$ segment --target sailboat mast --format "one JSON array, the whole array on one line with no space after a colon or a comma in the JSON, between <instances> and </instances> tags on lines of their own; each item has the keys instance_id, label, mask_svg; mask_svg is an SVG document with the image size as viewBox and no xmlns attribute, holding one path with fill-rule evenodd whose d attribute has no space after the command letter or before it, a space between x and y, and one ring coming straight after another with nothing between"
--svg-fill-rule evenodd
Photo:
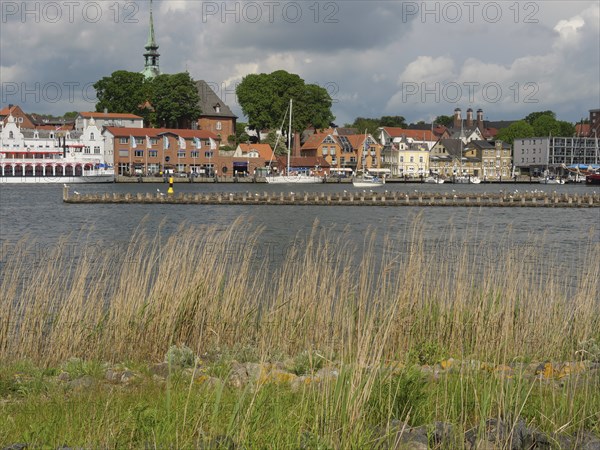
<instances>
[{"instance_id":1,"label":"sailboat mast","mask_svg":"<svg viewBox=\"0 0 600 450\"><path fill-rule=\"evenodd\" d=\"M290 156L293 138L292 135L292 103L293 101L290 97L290 108L289 121L288 142L287 163L287 173L285 174L289 175L290 173Z\"/></svg>"}]
</instances>

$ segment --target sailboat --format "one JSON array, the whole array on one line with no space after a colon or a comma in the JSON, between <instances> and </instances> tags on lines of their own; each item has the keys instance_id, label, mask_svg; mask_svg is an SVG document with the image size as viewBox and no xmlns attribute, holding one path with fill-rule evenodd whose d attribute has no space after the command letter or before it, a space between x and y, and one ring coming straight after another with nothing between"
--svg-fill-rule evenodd
<instances>
[{"instance_id":1,"label":"sailboat","mask_svg":"<svg viewBox=\"0 0 600 450\"><path fill-rule=\"evenodd\" d=\"M565 181L559 177L550 173L548 166L548 161L550 156L549 151L549 146L551 137L549 135L547 143L546 154L547 161L546 162L546 168L543 174L543 176L539 181L540 184L565 184Z\"/></svg>"},{"instance_id":2,"label":"sailboat","mask_svg":"<svg viewBox=\"0 0 600 450\"><path fill-rule=\"evenodd\" d=\"M480 184L481 180L476 176L465 176L463 173L462 161L463 159L463 142L462 140L464 136L463 126L463 122L461 121L460 149L459 159L460 161L459 172L459 176L454 175L453 183L458 184Z\"/></svg>"},{"instance_id":3,"label":"sailboat","mask_svg":"<svg viewBox=\"0 0 600 450\"><path fill-rule=\"evenodd\" d=\"M365 139L363 142L363 150L361 160L362 171L361 175L353 178L352 181L354 187L377 187L385 185L385 176L381 177L376 176L368 173L366 169L366 163L364 153L367 146L367 134L365 129Z\"/></svg>"},{"instance_id":4,"label":"sailboat","mask_svg":"<svg viewBox=\"0 0 600 450\"><path fill-rule=\"evenodd\" d=\"M290 98L289 109L289 126L288 137L287 160L287 168L285 174L275 175L268 175L266 178L267 183L272 184L314 184L323 182L323 178L309 174L299 172L292 174L290 170L290 159L291 147L293 139L292 132L292 112L293 102Z\"/></svg>"}]
</instances>

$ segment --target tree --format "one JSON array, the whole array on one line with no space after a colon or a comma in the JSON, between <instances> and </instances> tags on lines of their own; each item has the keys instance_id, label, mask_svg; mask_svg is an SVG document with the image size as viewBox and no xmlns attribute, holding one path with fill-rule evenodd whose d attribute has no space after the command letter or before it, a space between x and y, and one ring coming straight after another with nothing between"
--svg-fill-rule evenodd
<instances>
[{"instance_id":1,"label":"tree","mask_svg":"<svg viewBox=\"0 0 600 450\"><path fill-rule=\"evenodd\" d=\"M543 137L548 136L556 136L560 135L560 126L558 122L552 115L540 115L534 120L532 124L534 131L534 135Z\"/></svg>"},{"instance_id":2,"label":"tree","mask_svg":"<svg viewBox=\"0 0 600 450\"><path fill-rule=\"evenodd\" d=\"M166 74L162 74L158 76L151 81L150 96L150 102L155 111L157 124L161 126L180 128L179 127L197 120L201 113L199 102L200 101L197 88L188 72L170 75Z\"/></svg>"},{"instance_id":3,"label":"tree","mask_svg":"<svg viewBox=\"0 0 600 450\"><path fill-rule=\"evenodd\" d=\"M559 127L560 128L559 135L560 136L566 137L575 135L575 125L569 122L563 121L558 121Z\"/></svg>"},{"instance_id":4,"label":"tree","mask_svg":"<svg viewBox=\"0 0 600 450\"><path fill-rule=\"evenodd\" d=\"M196 120L201 113L199 106L199 98L197 88L188 73L182 73L170 75L164 74L150 80L146 80L143 74L121 70L114 72L111 76L103 78L94 84L98 101L96 105L96 111L100 112L106 109L111 112L120 113L129 113L143 116L145 123L155 125L178 127Z\"/></svg>"},{"instance_id":5,"label":"tree","mask_svg":"<svg viewBox=\"0 0 600 450\"><path fill-rule=\"evenodd\" d=\"M65 119L75 119L79 114L79 112L77 111L72 111L64 114L63 117Z\"/></svg>"},{"instance_id":6,"label":"tree","mask_svg":"<svg viewBox=\"0 0 600 450\"><path fill-rule=\"evenodd\" d=\"M379 126L384 127L394 127L405 128L407 125L403 116L382 116L379 120Z\"/></svg>"},{"instance_id":7,"label":"tree","mask_svg":"<svg viewBox=\"0 0 600 450\"><path fill-rule=\"evenodd\" d=\"M534 130L532 126L524 120L520 120L511 124L511 125L506 128L500 130L497 135L495 139L512 144L515 139L522 138L526 138L535 136Z\"/></svg>"},{"instance_id":8,"label":"tree","mask_svg":"<svg viewBox=\"0 0 600 450\"><path fill-rule=\"evenodd\" d=\"M279 129L291 98L294 103L292 121L292 131L301 131L310 125L319 128L326 127L334 118L331 112L332 101L326 89L311 84L307 84L297 75L280 70L269 74L248 74L237 87L236 92L238 100L243 112L249 119L249 127L253 129Z\"/></svg>"},{"instance_id":9,"label":"tree","mask_svg":"<svg viewBox=\"0 0 600 450\"><path fill-rule=\"evenodd\" d=\"M524 119L525 121L531 125L533 125L534 121L540 117L541 116L550 116L554 119L556 118L556 114L552 111L548 110L547 111L533 112L527 115Z\"/></svg>"},{"instance_id":10,"label":"tree","mask_svg":"<svg viewBox=\"0 0 600 450\"><path fill-rule=\"evenodd\" d=\"M114 72L108 77L104 77L93 85L96 90L96 96L98 100L96 104L96 111L100 112L105 109L111 112L118 113L128 113L141 115L145 113L145 104L149 97L149 83L145 78L143 74L120 70Z\"/></svg>"},{"instance_id":11,"label":"tree","mask_svg":"<svg viewBox=\"0 0 600 450\"><path fill-rule=\"evenodd\" d=\"M453 116L444 115L440 115L435 118L434 123L448 127L452 125L453 123Z\"/></svg>"},{"instance_id":12,"label":"tree","mask_svg":"<svg viewBox=\"0 0 600 450\"><path fill-rule=\"evenodd\" d=\"M365 129L368 134L375 134L376 130L380 127L380 120L378 119L369 118L357 117L352 124L347 124L344 126L351 128L356 128L361 134L365 132Z\"/></svg>"},{"instance_id":13,"label":"tree","mask_svg":"<svg viewBox=\"0 0 600 450\"><path fill-rule=\"evenodd\" d=\"M237 122L236 125L235 136L237 144L250 142L249 141L250 137L249 136L246 132L247 123L241 122Z\"/></svg>"}]
</instances>

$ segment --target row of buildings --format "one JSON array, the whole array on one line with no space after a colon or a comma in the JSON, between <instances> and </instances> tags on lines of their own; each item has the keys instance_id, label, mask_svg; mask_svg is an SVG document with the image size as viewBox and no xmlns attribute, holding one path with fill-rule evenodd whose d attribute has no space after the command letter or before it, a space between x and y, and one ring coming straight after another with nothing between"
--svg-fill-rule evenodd
<instances>
[{"instance_id":1,"label":"row of buildings","mask_svg":"<svg viewBox=\"0 0 600 450\"><path fill-rule=\"evenodd\" d=\"M491 180L512 177L515 170L535 175L546 170L559 171L567 167L596 165L600 163L597 139L593 137L545 137L514 140L514 148L493 138L494 128L486 127L481 118L482 110L477 111L477 121L471 120L472 109L467 111L467 121L463 120L458 108L454 114L454 122L451 127L431 126L427 129L380 127L374 135L349 128L332 128L324 130L308 130L295 136L292 147L291 167L295 170L332 175L351 174L364 169L374 172L382 172L394 177L416 178L431 175L444 177L473 176ZM36 119L24 113L19 106L11 105L0 111L0 166L3 176L12 174L19 175L25 170L64 174L77 168L61 167L60 163L38 164L36 160L57 158L61 154L78 155L92 164L104 161L114 166L119 175L159 175L172 172L205 175L251 175L283 170L286 165L285 157L276 156L268 144L241 143L234 149L224 150L221 137L210 128L200 126L189 129L145 128L141 117L130 114L117 114L106 112L80 112L70 126L64 123L35 123ZM591 110L590 115L598 114L597 110Z\"/></svg>"}]
</instances>

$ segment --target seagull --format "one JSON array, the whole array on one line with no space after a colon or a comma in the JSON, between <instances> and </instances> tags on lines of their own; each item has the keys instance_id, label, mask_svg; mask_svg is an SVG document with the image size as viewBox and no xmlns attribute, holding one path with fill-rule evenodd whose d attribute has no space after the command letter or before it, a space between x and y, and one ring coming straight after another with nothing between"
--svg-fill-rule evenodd
<instances>
[{"instance_id":1,"label":"seagull","mask_svg":"<svg viewBox=\"0 0 600 450\"><path fill-rule=\"evenodd\" d=\"M67 188L68 188L68 186L65 182L64 187Z\"/></svg>"},{"instance_id":2,"label":"seagull","mask_svg":"<svg viewBox=\"0 0 600 450\"><path fill-rule=\"evenodd\" d=\"M75 195L79 195L79 192L75 191L74 192Z\"/></svg>"}]
</instances>

